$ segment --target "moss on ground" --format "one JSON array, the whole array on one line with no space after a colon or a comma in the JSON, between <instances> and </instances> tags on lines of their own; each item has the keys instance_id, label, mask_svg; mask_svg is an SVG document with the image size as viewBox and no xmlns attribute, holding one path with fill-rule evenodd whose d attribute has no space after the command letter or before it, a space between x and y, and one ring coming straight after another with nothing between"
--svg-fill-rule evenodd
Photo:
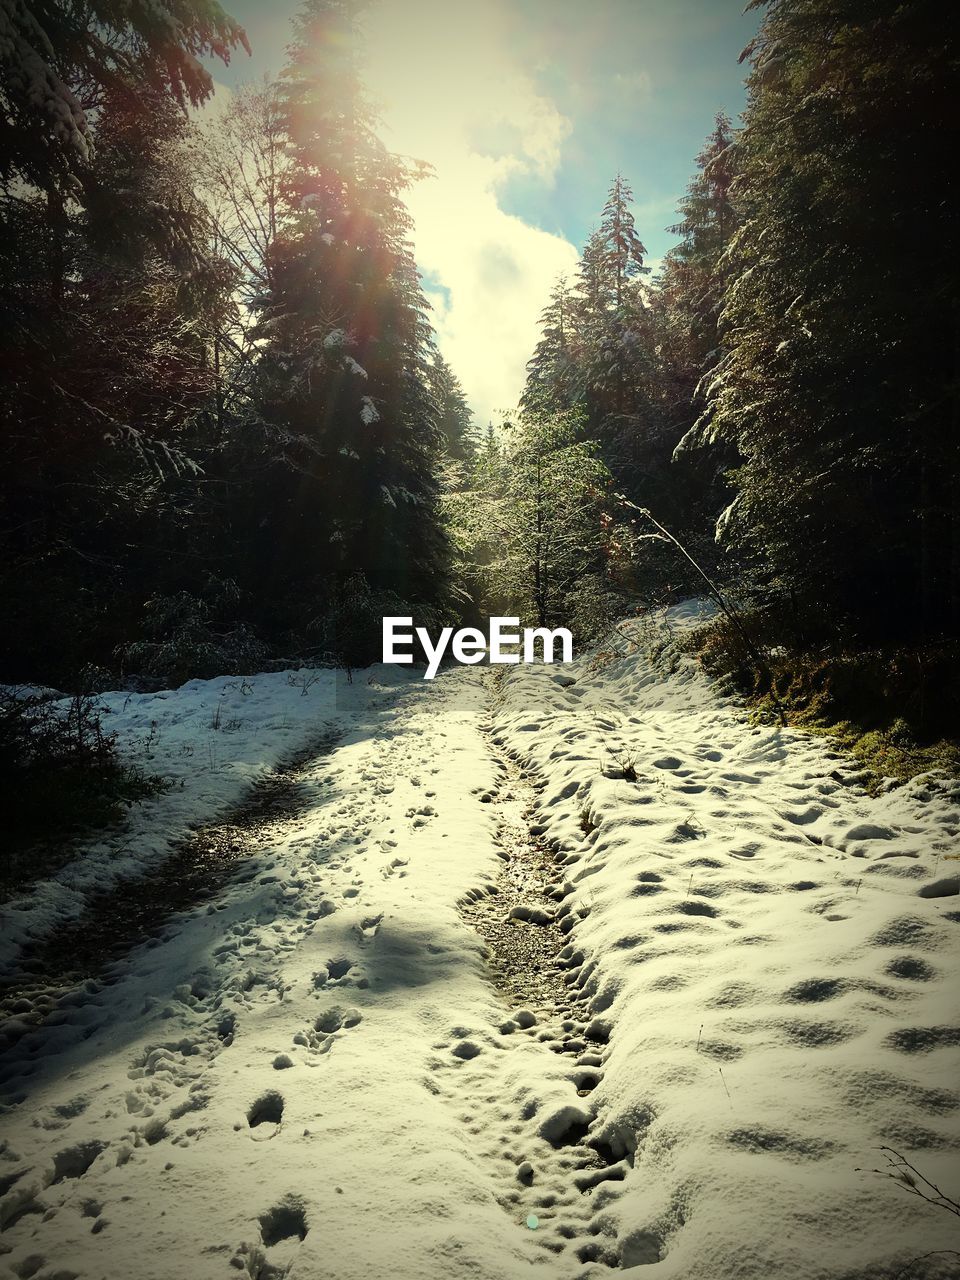
<instances>
[{"instance_id":1,"label":"moss on ground","mask_svg":"<svg viewBox=\"0 0 960 1280\"><path fill-rule=\"evenodd\" d=\"M863 766L868 790L875 791L889 778L901 783L933 769L960 776L960 675L960 646L953 642L921 647L866 648L838 641L812 650L783 635L772 620L747 613L742 621L753 655L727 620L721 619L697 630L683 643L724 692L741 696L756 723L783 723L828 737Z\"/></svg>"}]
</instances>

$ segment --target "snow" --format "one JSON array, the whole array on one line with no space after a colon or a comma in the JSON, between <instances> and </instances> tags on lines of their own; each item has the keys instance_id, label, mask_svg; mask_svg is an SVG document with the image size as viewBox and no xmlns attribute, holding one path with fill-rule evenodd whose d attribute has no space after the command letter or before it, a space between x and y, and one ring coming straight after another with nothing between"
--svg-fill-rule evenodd
<instances>
[{"instance_id":1,"label":"snow","mask_svg":"<svg viewBox=\"0 0 960 1280\"><path fill-rule=\"evenodd\" d=\"M171 790L134 808L127 825L92 843L53 880L43 881L1 908L0 965L7 970L26 941L48 934L57 923L79 916L91 895L155 862L190 827L222 813L285 756L321 733L325 723L336 720L336 693L332 671L286 671L188 682L176 690L151 693L108 692L99 697L105 732L116 734L120 754L148 774L158 774L171 782Z\"/></svg>"},{"instance_id":2,"label":"snow","mask_svg":"<svg viewBox=\"0 0 960 1280\"><path fill-rule=\"evenodd\" d=\"M56 59L53 46L47 33L30 7L12 0L0 2L0 57L14 97L21 96L45 116L54 135L67 151L73 151L75 161L88 162L93 153L87 120L82 105L68 85L61 80L54 67Z\"/></svg>"},{"instance_id":3,"label":"snow","mask_svg":"<svg viewBox=\"0 0 960 1280\"><path fill-rule=\"evenodd\" d=\"M363 396L361 402L361 408L360 415L362 422L366 425L371 425L380 420L380 415L372 399L368 396Z\"/></svg>"},{"instance_id":4,"label":"snow","mask_svg":"<svg viewBox=\"0 0 960 1280\"><path fill-rule=\"evenodd\" d=\"M960 1115L957 1068L958 921L955 868L960 812L958 789L931 777L870 799L823 741L778 728L752 729L690 666L654 667L630 638L694 625L703 607L691 604L623 630L620 657L586 654L571 665L512 667L502 679L477 668L452 668L426 683L416 670L378 666L300 695L282 675L254 678L264 706L255 715L234 688L228 711L251 725L227 773L238 786L332 719L342 736L302 771L309 804L251 850L251 871L207 905L174 918L157 941L59 1002L49 1018L1 1053L12 1106L5 1119L2 1276L213 1279L225 1276L509 1280L535 1270L549 1280L609 1275L604 1260L658 1280L868 1280L929 1251L957 1249L956 1220L873 1173L885 1144L900 1150L943 1190L956 1195ZM504 863L497 795L513 752L535 767L536 829L557 848L563 976L588 1013L559 1036L553 1009L510 1006L492 984L484 947L457 904L490 896ZM116 705L132 736L166 713L161 740L186 744L227 743L208 723L225 683L215 680L144 700L138 716ZM211 770L183 811L156 807L130 820L155 849L198 805L212 813L224 779ZM955 1260L943 1254L908 1272L946 1278ZM540 929L533 911L510 928ZM607 1153L591 1163L584 1141Z\"/></svg>"},{"instance_id":5,"label":"snow","mask_svg":"<svg viewBox=\"0 0 960 1280\"><path fill-rule=\"evenodd\" d=\"M507 744L532 759L549 781L541 801L550 835L566 850L571 910L580 916L569 958L574 982L613 1028L599 1097L598 1132L618 1152L632 1155L622 1194L605 1206L601 1226L618 1240L623 1265L647 1264L656 1278L876 1276L884 1262L959 1246L954 1220L864 1170L884 1166L879 1146L896 1147L956 1199L960 1137L957 881L944 859L960 853L960 789L930 777L873 799L861 792L851 763L829 757L822 741L777 728L753 729L737 721L689 665L668 678L634 654L593 670L588 657L563 679L540 667L513 671L498 729ZM635 760L637 782L626 782L616 760ZM690 606L668 614L667 623L687 625ZM939 1275L955 1274L956 1259L946 1258Z\"/></svg>"}]
</instances>

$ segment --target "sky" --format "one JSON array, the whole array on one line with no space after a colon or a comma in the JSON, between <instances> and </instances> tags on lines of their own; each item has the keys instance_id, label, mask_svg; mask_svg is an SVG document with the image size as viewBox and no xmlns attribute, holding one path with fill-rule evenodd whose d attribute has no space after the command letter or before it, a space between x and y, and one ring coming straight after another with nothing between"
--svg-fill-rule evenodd
<instances>
[{"instance_id":1,"label":"sky","mask_svg":"<svg viewBox=\"0 0 960 1280\"><path fill-rule=\"evenodd\" d=\"M523 385L525 365L539 337L538 318L558 275L573 272L580 248L597 223L611 182L620 171L633 187L635 220L653 269L676 238L667 231L717 110L725 110L735 121L745 102L739 54L756 30L758 14L743 14L741 0L399 0L372 0L367 21L367 86L382 119L381 136L390 149L429 162L435 174L407 191L406 202L415 222L414 245L441 350L460 380L480 426L514 407ZM229 68L211 68L222 86L280 71L297 0L224 0L224 7L247 28L253 55L237 54Z\"/></svg>"}]
</instances>

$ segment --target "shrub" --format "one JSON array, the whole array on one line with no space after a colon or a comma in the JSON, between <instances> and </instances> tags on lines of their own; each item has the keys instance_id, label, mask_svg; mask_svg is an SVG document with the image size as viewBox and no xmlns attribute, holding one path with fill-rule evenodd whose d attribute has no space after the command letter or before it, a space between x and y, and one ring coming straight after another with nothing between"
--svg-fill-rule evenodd
<instances>
[{"instance_id":1,"label":"shrub","mask_svg":"<svg viewBox=\"0 0 960 1280\"><path fill-rule=\"evenodd\" d=\"M415 626L424 626L432 633L446 621L438 607L408 601L391 591L372 587L363 574L358 572L352 575L334 591L324 612L308 624L307 630L318 635L326 656L338 666L348 671L380 661L382 654L382 619L386 616L413 616Z\"/></svg>"},{"instance_id":2,"label":"shrub","mask_svg":"<svg viewBox=\"0 0 960 1280\"><path fill-rule=\"evenodd\" d=\"M960 651L955 641L932 642L924 646L871 648L835 630L829 637L817 632L820 620L787 609L780 613L756 610L741 616L744 630L763 657L763 669L753 664L739 636L723 617L692 634L685 643L694 650L708 672L728 690L744 695L759 719L772 719L775 710L790 724L831 735L871 772L873 785L885 777L903 781L934 768L960 773L960 750L955 729L960 718Z\"/></svg>"},{"instance_id":3,"label":"shrub","mask_svg":"<svg viewBox=\"0 0 960 1280\"><path fill-rule=\"evenodd\" d=\"M5 817L5 858L0 864L0 888L5 894L29 880L54 871L70 857L69 839L116 821L130 804L165 789L163 781L122 763L116 752L115 736L104 732L96 699L88 692L79 692L67 700L54 700L46 693L3 688L0 692L0 799Z\"/></svg>"},{"instance_id":4,"label":"shrub","mask_svg":"<svg viewBox=\"0 0 960 1280\"><path fill-rule=\"evenodd\" d=\"M146 602L143 627L144 638L125 645L118 652L125 664L139 675L175 687L192 678L211 678L221 674L249 674L261 668L267 656L267 648L246 624L231 618L240 600L240 593L235 581L209 576L202 596L183 591L170 596L157 596Z\"/></svg>"},{"instance_id":5,"label":"shrub","mask_svg":"<svg viewBox=\"0 0 960 1280\"><path fill-rule=\"evenodd\" d=\"M573 634L575 641L581 645L589 645L607 635L627 610L628 603L623 595L612 589L606 578L600 573L581 575L567 596L565 619Z\"/></svg>"}]
</instances>

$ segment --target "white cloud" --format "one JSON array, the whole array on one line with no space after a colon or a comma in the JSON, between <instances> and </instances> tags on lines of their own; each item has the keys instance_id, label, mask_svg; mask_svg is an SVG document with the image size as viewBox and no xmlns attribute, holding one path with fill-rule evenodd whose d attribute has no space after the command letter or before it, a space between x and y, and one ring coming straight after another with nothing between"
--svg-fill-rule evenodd
<instances>
[{"instance_id":1,"label":"white cloud","mask_svg":"<svg viewBox=\"0 0 960 1280\"><path fill-rule=\"evenodd\" d=\"M430 162L436 174L408 191L404 197L416 224L415 246L418 265L442 290L430 292L439 345L463 384L481 426L498 410L513 408L523 385L525 365L538 338L538 319L556 276L573 268L578 253L572 244L506 213L497 199L507 178L522 173L552 186L570 124L538 89L510 46L506 11L499 0L481 6L462 0L388 0L371 15L368 38L369 83L385 124L384 140L391 149Z\"/></svg>"}]
</instances>

